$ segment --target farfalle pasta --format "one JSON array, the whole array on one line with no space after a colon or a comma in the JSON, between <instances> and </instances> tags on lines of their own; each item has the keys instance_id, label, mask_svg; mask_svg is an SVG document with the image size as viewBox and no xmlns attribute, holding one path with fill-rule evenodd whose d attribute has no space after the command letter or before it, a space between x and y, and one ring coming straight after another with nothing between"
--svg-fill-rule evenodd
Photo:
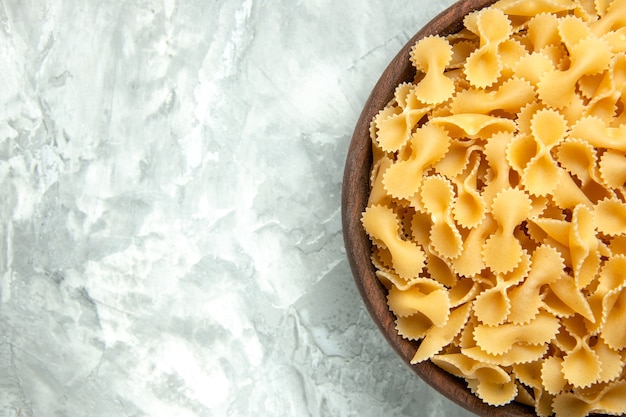
<instances>
[{"instance_id":1,"label":"farfalle pasta","mask_svg":"<svg viewBox=\"0 0 626 417\"><path fill-rule=\"evenodd\" d=\"M393 100L375 116L370 126L373 154L370 200L361 221L372 242L372 260L378 278L388 291L387 304L396 317L396 329L403 337L419 342L412 363L430 360L448 372L465 379L470 390L488 404L499 406L515 401L534 407L538 416L585 416L591 413L626 414L626 234L626 0L500 0L488 7L466 15L461 31L447 36L430 36L415 43L409 57L417 73L413 81L397 86Z\"/></svg>"}]
</instances>

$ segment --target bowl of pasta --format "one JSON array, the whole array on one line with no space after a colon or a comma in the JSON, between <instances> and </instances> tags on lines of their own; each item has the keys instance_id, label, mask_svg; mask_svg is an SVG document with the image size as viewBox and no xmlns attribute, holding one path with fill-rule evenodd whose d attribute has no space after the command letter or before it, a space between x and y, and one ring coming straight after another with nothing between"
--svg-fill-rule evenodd
<instances>
[{"instance_id":1,"label":"bowl of pasta","mask_svg":"<svg viewBox=\"0 0 626 417\"><path fill-rule=\"evenodd\" d=\"M550 416L625 415L626 411L626 331L626 151L626 0L603 1L571 0L459 0L417 32L398 53L381 76L364 107L350 143L343 179L342 214L344 241L353 276L368 311L392 347L416 374L446 397L480 416Z\"/></svg>"}]
</instances>

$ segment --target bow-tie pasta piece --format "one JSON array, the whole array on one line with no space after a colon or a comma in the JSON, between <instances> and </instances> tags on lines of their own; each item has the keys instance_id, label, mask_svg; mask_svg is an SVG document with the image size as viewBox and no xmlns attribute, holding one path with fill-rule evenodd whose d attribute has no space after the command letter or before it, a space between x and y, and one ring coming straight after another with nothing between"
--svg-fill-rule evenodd
<instances>
[{"instance_id":1,"label":"bow-tie pasta piece","mask_svg":"<svg viewBox=\"0 0 626 417\"><path fill-rule=\"evenodd\" d=\"M407 317L419 314L429 320L432 325L441 327L446 324L448 320L450 311L450 306L448 293L444 286L432 279L423 278L418 280L409 288L405 290L400 290L394 287L389 291L388 298L389 308L399 317Z\"/></svg>"},{"instance_id":2,"label":"bow-tie pasta piece","mask_svg":"<svg viewBox=\"0 0 626 417\"><path fill-rule=\"evenodd\" d=\"M533 94L535 93L534 89L536 87L544 73L555 71L555 66L553 60L543 52L539 51L540 52L534 52L523 57L516 64L514 71L515 76L530 83L533 88Z\"/></svg>"},{"instance_id":3,"label":"bow-tie pasta piece","mask_svg":"<svg viewBox=\"0 0 626 417\"><path fill-rule=\"evenodd\" d=\"M482 285L478 282L470 278L463 278L458 280L456 284L450 288L449 295L450 293L450 302L453 307L457 307L466 304L470 304L483 289Z\"/></svg>"},{"instance_id":4,"label":"bow-tie pasta piece","mask_svg":"<svg viewBox=\"0 0 626 417\"><path fill-rule=\"evenodd\" d=\"M387 107L380 112L373 120L376 141L383 151L388 152L394 152L400 150L410 139L413 130L418 124L428 113L432 108L420 102L415 95L415 87L407 88L407 85L400 85L396 91L396 105Z\"/></svg>"},{"instance_id":5,"label":"bow-tie pasta piece","mask_svg":"<svg viewBox=\"0 0 626 417\"><path fill-rule=\"evenodd\" d=\"M459 92L452 100L450 107L451 113L456 114L472 113L479 114L489 114L495 111L501 111L512 114L519 112L524 106L535 99L535 91L533 87L529 82L519 78L511 78L492 91L472 88Z\"/></svg>"},{"instance_id":6,"label":"bow-tie pasta piece","mask_svg":"<svg viewBox=\"0 0 626 417\"><path fill-rule=\"evenodd\" d=\"M419 363L429 359L440 352L444 347L449 345L460 332L467 321L469 317L471 309L471 304L467 303L451 311L448 320L444 326L435 326L431 327L421 342L419 347L410 362L413 364Z\"/></svg>"},{"instance_id":7,"label":"bow-tie pasta piece","mask_svg":"<svg viewBox=\"0 0 626 417\"><path fill-rule=\"evenodd\" d=\"M382 155L377 158L377 162L372 166L372 174L370 180L370 193L367 206L378 205L388 206L391 202L391 196L388 194L383 185L383 175L393 162L387 155Z\"/></svg>"},{"instance_id":8,"label":"bow-tie pasta piece","mask_svg":"<svg viewBox=\"0 0 626 417\"><path fill-rule=\"evenodd\" d=\"M450 139L446 132L441 128L427 124L418 129L412 134L410 142L411 152L409 159L396 161L385 172L383 178L383 186L391 196L401 199L410 197L417 192L421 183L425 171L442 158L447 153L450 143Z\"/></svg>"},{"instance_id":9,"label":"bow-tie pasta piece","mask_svg":"<svg viewBox=\"0 0 626 417\"><path fill-rule=\"evenodd\" d=\"M623 415L626 411L626 382L621 380L608 385L598 393L594 393L586 396L570 392L566 392L556 396L553 402L553 408L556 416L578 417L585 417L592 413L602 413L610 415Z\"/></svg>"},{"instance_id":10,"label":"bow-tie pasta piece","mask_svg":"<svg viewBox=\"0 0 626 417\"><path fill-rule=\"evenodd\" d=\"M560 37L567 50L571 51L573 47L581 41L592 36L591 31L587 23L577 16L570 15L560 18L559 20L557 29Z\"/></svg>"},{"instance_id":11,"label":"bow-tie pasta piece","mask_svg":"<svg viewBox=\"0 0 626 417\"><path fill-rule=\"evenodd\" d=\"M531 121L531 133L536 145L536 150L535 154L528 162L523 169L521 181L524 186L531 194L539 196L544 196L552 192L556 187L559 180L557 163L552 156L551 150L563 140L567 131L567 123L563 116L557 111L548 109L537 111ZM514 146L516 142L511 145L516 149Z\"/></svg>"},{"instance_id":12,"label":"bow-tie pasta piece","mask_svg":"<svg viewBox=\"0 0 626 417\"><path fill-rule=\"evenodd\" d=\"M477 394L480 398L493 405L500 405L508 403L514 398L517 393L517 388L510 376L505 370L498 366L484 363L470 358L460 353L448 354L437 355L432 358L433 362L450 373L458 377L463 378L471 384L475 382L474 386Z\"/></svg>"},{"instance_id":13,"label":"bow-tie pasta piece","mask_svg":"<svg viewBox=\"0 0 626 417\"><path fill-rule=\"evenodd\" d=\"M518 344L513 344L511 348L506 352L502 354L490 354L478 346L466 347L461 349L463 354L473 359L484 363L508 367L517 364L522 364L536 361L544 357L550 345L549 344L537 345L533 345L520 343Z\"/></svg>"},{"instance_id":14,"label":"bow-tie pasta piece","mask_svg":"<svg viewBox=\"0 0 626 417\"><path fill-rule=\"evenodd\" d=\"M526 0L503 0L497 2L494 6L504 11L507 15L533 17L538 14L545 13L556 13L563 12L575 9L577 5L577 2L572 0L534 0L530 1Z\"/></svg>"},{"instance_id":15,"label":"bow-tie pasta piece","mask_svg":"<svg viewBox=\"0 0 626 417\"><path fill-rule=\"evenodd\" d=\"M511 309L511 302L508 295L509 289L517 285L525 279L530 269L531 260L528 254L524 252L522 260L516 269L507 274L500 274L496 275L496 285L484 291L478 295L474 301L474 313L477 319L485 325L492 326L497 326L503 323L507 318Z\"/></svg>"},{"instance_id":16,"label":"bow-tie pasta piece","mask_svg":"<svg viewBox=\"0 0 626 417\"><path fill-rule=\"evenodd\" d=\"M542 50L544 48L549 45L558 45L561 43L561 39L558 28L558 18L556 15L548 13L541 13L532 17L528 23L527 36L529 42L532 47L533 52Z\"/></svg>"},{"instance_id":17,"label":"bow-tie pasta piece","mask_svg":"<svg viewBox=\"0 0 626 417\"><path fill-rule=\"evenodd\" d=\"M427 248L431 248L430 235L430 230L432 223L430 216L423 211L415 211L412 215L411 221L408 227L413 240L419 244L422 248L426 248L426 274L439 282L449 288L453 287L457 284L458 278L451 268L448 262ZM453 303L452 306L457 306L458 304Z\"/></svg>"},{"instance_id":18,"label":"bow-tie pasta piece","mask_svg":"<svg viewBox=\"0 0 626 417\"><path fill-rule=\"evenodd\" d=\"M566 169L580 181L581 185L580 187L591 201L596 201L611 197L613 194L610 189L606 188L601 180L598 165L598 159L596 150L586 141L578 139L568 139L559 145L556 153L557 159L562 167Z\"/></svg>"},{"instance_id":19,"label":"bow-tie pasta piece","mask_svg":"<svg viewBox=\"0 0 626 417\"><path fill-rule=\"evenodd\" d=\"M425 179L420 190L422 203L425 209L431 216L433 223L430 233L431 246L435 253L447 258L453 258L459 255L462 248L462 237L453 220L452 215L452 206L454 199L454 191L450 181L443 177L439 176L433 176Z\"/></svg>"},{"instance_id":20,"label":"bow-tie pasta piece","mask_svg":"<svg viewBox=\"0 0 626 417\"><path fill-rule=\"evenodd\" d=\"M586 288L595 278L600 267L601 259L598 240L596 237L596 228L593 213L589 207L584 205L579 205L573 210L570 232L569 247L572 260L572 268L577 286L581 289Z\"/></svg>"},{"instance_id":21,"label":"bow-tie pasta piece","mask_svg":"<svg viewBox=\"0 0 626 417\"><path fill-rule=\"evenodd\" d=\"M422 102L430 104L437 104L448 100L454 92L454 82L445 76L445 71L449 63L452 61L453 51L452 47L446 39L438 36L431 36L422 39L415 44L410 53L410 57L413 64L416 69L424 73L424 77L419 81L415 89L415 94Z\"/></svg>"},{"instance_id":22,"label":"bow-tie pasta piece","mask_svg":"<svg viewBox=\"0 0 626 417\"><path fill-rule=\"evenodd\" d=\"M577 287L573 277L566 275L562 275L559 279L549 284L547 289L542 295L542 302L545 309L558 317L570 317L577 314L592 322L595 320L594 314L584 293Z\"/></svg>"},{"instance_id":23,"label":"bow-tie pasta piece","mask_svg":"<svg viewBox=\"0 0 626 417\"><path fill-rule=\"evenodd\" d=\"M589 387L600 379L602 367L599 356L589 345L591 336L587 332L583 321L576 317L564 319L564 326L567 332L575 341L574 347L565 354L561 367L565 379L575 387L580 387L584 388Z\"/></svg>"},{"instance_id":24,"label":"bow-tie pasta piece","mask_svg":"<svg viewBox=\"0 0 626 417\"><path fill-rule=\"evenodd\" d=\"M602 332L605 340L611 339L611 335L604 331L605 324L608 316L616 300L620 295L626 286L626 282L623 278L623 271L626 270L626 256L621 254L614 256L605 262L600 270L597 287L588 298L590 306L594 316L594 320L587 320L586 327L589 334L598 334ZM619 331L618 334L623 332Z\"/></svg>"},{"instance_id":25,"label":"bow-tie pasta piece","mask_svg":"<svg viewBox=\"0 0 626 417\"><path fill-rule=\"evenodd\" d=\"M501 191L510 186L511 172L511 168L507 161L507 149L514 136L511 132L502 132L491 137L484 147L483 152L488 163L488 176L489 180L484 186L482 193L483 199L488 206L491 206L494 197Z\"/></svg>"},{"instance_id":26,"label":"bow-tie pasta piece","mask_svg":"<svg viewBox=\"0 0 626 417\"><path fill-rule=\"evenodd\" d=\"M456 179L455 182L457 193L452 210L454 218L460 226L467 228L472 228L481 223L485 213L485 203L478 189L477 179L478 173L481 163L480 153L472 153L473 160L468 168L469 173L462 175L463 179Z\"/></svg>"},{"instance_id":27,"label":"bow-tie pasta piece","mask_svg":"<svg viewBox=\"0 0 626 417\"><path fill-rule=\"evenodd\" d=\"M483 246L483 260L491 269L494 273L506 273L511 271L520 263L523 253L523 249L518 241L513 234L514 228L527 218L532 208L532 203L529 197L521 190L513 188L503 190L494 199L491 210L492 215L498 224L498 230L488 238Z\"/></svg>"},{"instance_id":28,"label":"bow-tie pasta piece","mask_svg":"<svg viewBox=\"0 0 626 417\"><path fill-rule=\"evenodd\" d=\"M516 128L515 122L509 119L500 117L481 114L476 114L464 113L441 117L435 117L430 119L430 123L442 127L448 131L451 137L456 138L467 138L471 139L484 138L488 138L496 133L503 132L514 132Z\"/></svg>"},{"instance_id":29,"label":"bow-tie pasta piece","mask_svg":"<svg viewBox=\"0 0 626 417\"><path fill-rule=\"evenodd\" d=\"M626 133L626 126L612 127L608 126L603 120L595 117L584 117L573 126L569 136L573 138L581 139L587 142L595 148L613 149L626 154L626 143L622 139Z\"/></svg>"},{"instance_id":30,"label":"bow-tie pasta piece","mask_svg":"<svg viewBox=\"0 0 626 417\"><path fill-rule=\"evenodd\" d=\"M463 68L465 62L468 57L478 46L478 42L475 40L463 40L453 41L452 39L448 39L452 42L452 57L451 61L448 65L448 72L450 72L450 69L456 69Z\"/></svg>"},{"instance_id":31,"label":"bow-tie pasta piece","mask_svg":"<svg viewBox=\"0 0 626 417\"><path fill-rule=\"evenodd\" d=\"M568 69L559 72L559 70L547 73L543 76L538 84L538 96L546 105L559 109L568 105L573 101L576 94L576 85L581 76L597 74L607 69L610 63L611 55L610 49L606 43L600 39L596 38L586 38L573 45L570 52L570 65Z\"/></svg>"},{"instance_id":32,"label":"bow-tie pasta piece","mask_svg":"<svg viewBox=\"0 0 626 417\"><path fill-rule=\"evenodd\" d=\"M479 150L475 140L468 140L452 139L447 153L444 158L434 164L434 168L435 172L448 178L458 177L467 167L472 153Z\"/></svg>"},{"instance_id":33,"label":"bow-tie pasta piece","mask_svg":"<svg viewBox=\"0 0 626 417\"><path fill-rule=\"evenodd\" d=\"M511 23L505 14L497 9L487 8L469 15L465 20L473 19L475 23L475 29L480 39L480 47L470 55L467 60L465 66L465 73L467 78L473 86L483 88L491 85L495 83L500 75L502 70L502 63L498 51L498 46L509 37L512 31Z\"/></svg>"},{"instance_id":34,"label":"bow-tie pasta piece","mask_svg":"<svg viewBox=\"0 0 626 417\"><path fill-rule=\"evenodd\" d=\"M626 2L622 0L613 0L607 8L607 12L597 21L592 23L592 32L598 36L608 33L613 30L617 30L626 26Z\"/></svg>"},{"instance_id":35,"label":"bow-tie pasta piece","mask_svg":"<svg viewBox=\"0 0 626 417\"><path fill-rule=\"evenodd\" d=\"M599 166L599 172L602 180L608 187L617 188L626 186L626 169L623 168L626 166L626 155L622 152L607 150L601 156L598 164Z\"/></svg>"},{"instance_id":36,"label":"bow-tie pasta piece","mask_svg":"<svg viewBox=\"0 0 626 417\"><path fill-rule=\"evenodd\" d=\"M518 286L514 288L509 292L509 296L512 306L508 319L511 323L518 324L528 323L538 315L542 304L542 296L540 292L542 286L547 285L559 279L564 270L564 262L557 250L550 246L542 245L537 248L531 256L531 268L526 279Z\"/></svg>"},{"instance_id":37,"label":"bow-tie pasta piece","mask_svg":"<svg viewBox=\"0 0 626 417\"><path fill-rule=\"evenodd\" d=\"M611 236L626 234L626 204L617 198L612 198L599 201L594 208L594 219L598 229L602 233Z\"/></svg>"},{"instance_id":38,"label":"bow-tie pasta piece","mask_svg":"<svg viewBox=\"0 0 626 417\"><path fill-rule=\"evenodd\" d=\"M383 244L391 252L393 265L396 272L405 279L411 279L417 276L424 268L425 256L423 250L413 242L401 239L399 235L399 231L398 218L392 209L383 206L375 205L367 208L362 217L362 222L365 229L371 238Z\"/></svg>"},{"instance_id":39,"label":"bow-tie pasta piece","mask_svg":"<svg viewBox=\"0 0 626 417\"><path fill-rule=\"evenodd\" d=\"M552 395L556 395L562 392L569 383L563 374L562 367L563 359L558 356L551 356L541 361L541 379L543 387Z\"/></svg>"},{"instance_id":40,"label":"bow-tie pasta piece","mask_svg":"<svg viewBox=\"0 0 626 417\"><path fill-rule=\"evenodd\" d=\"M451 264L454 271L459 275L465 277L476 277L485 267L485 263L482 256L482 249L487 238L497 230L497 224L491 215L487 213L480 224L469 231L467 236L463 242L461 252L457 257L451 260Z\"/></svg>"}]
</instances>

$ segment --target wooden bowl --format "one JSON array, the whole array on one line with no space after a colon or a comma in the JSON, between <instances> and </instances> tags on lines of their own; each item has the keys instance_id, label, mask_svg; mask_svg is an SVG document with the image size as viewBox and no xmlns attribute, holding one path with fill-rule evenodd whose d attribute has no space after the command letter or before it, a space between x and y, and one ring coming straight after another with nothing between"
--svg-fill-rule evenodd
<instances>
[{"instance_id":1,"label":"wooden bowl","mask_svg":"<svg viewBox=\"0 0 626 417\"><path fill-rule=\"evenodd\" d=\"M490 5L495 0L460 0L437 16L412 37L391 62L383 73L370 95L358 120L348 152L343 179L342 198L342 220L344 241L350 266L359 291L370 314L390 344L401 357L407 365L411 367L419 377L450 400L480 416L508 416L512 417L535 416L534 409L518 403L511 403L505 406L497 407L489 406L470 392L464 380L455 377L428 361L415 365L409 364L419 344L402 338L395 329L395 316L389 311L386 299L387 291L375 276L375 270L370 259L371 243L361 224L361 215L366 207L370 190L369 183L372 160L371 142L369 129L372 118L392 99L396 86L403 82L413 80L416 73L409 60L409 49L421 38L436 34L445 35L459 31L462 26L463 17L470 12Z\"/></svg>"}]
</instances>

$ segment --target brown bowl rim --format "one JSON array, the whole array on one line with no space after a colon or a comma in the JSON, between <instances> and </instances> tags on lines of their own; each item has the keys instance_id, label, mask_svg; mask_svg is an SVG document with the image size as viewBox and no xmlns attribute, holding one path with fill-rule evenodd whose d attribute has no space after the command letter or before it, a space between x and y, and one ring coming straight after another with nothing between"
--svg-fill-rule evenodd
<instances>
[{"instance_id":1,"label":"brown bowl rim","mask_svg":"<svg viewBox=\"0 0 626 417\"><path fill-rule=\"evenodd\" d=\"M528 417L536 415L533 408L516 402L497 407L486 404L469 391L464 380L447 373L429 361L411 365L410 361L420 343L403 339L395 330L395 317L388 309L386 299L386 290L376 277L374 267L370 259L371 243L361 224L360 217L367 204L369 193L369 183L372 160L371 142L369 129L371 120L392 98L396 86L405 81L412 81L416 73L409 60L410 47L420 39L434 34L445 35L459 31L462 26L459 17L492 4L497 0L461 0L450 6L425 25L406 43L389 64L375 85L364 106L355 128L348 150L343 178L341 202L342 228L346 253L357 288L369 313L387 341L407 365L424 381L444 396L465 409L483 417L503 416L508 417Z\"/></svg>"}]
</instances>

